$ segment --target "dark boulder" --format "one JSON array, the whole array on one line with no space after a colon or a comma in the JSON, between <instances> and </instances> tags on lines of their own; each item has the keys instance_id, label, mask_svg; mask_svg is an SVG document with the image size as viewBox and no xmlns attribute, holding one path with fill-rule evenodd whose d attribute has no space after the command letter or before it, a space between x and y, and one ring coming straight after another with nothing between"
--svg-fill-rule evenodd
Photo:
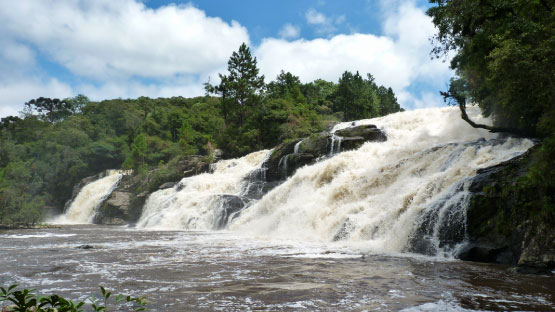
<instances>
[{"instance_id":1,"label":"dark boulder","mask_svg":"<svg viewBox=\"0 0 555 312\"><path fill-rule=\"evenodd\" d=\"M334 134L341 137L348 138L361 138L365 141L379 142L386 141L387 138L383 131L379 129L374 125L361 125L359 126L355 126L339 130L337 130Z\"/></svg>"},{"instance_id":2,"label":"dark boulder","mask_svg":"<svg viewBox=\"0 0 555 312\"><path fill-rule=\"evenodd\" d=\"M126 220L128 219L129 214L129 210L132 204L131 201L131 193L126 191L114 190L107 200L103 203L98 212L95 216L94 222L95 224L116 225L120 225L127 224Z\"/></svg>"},{"instance_id":3,"label":"dark boulder","mask_svg":"<svg viewBox=\"0 0 555 312\"><path fill-rule=\"evenodd\" d=\"M232 219L238 216L238 213L247 205L247 201L242 198L238 196L224 194L226 195L218 195L218 199L220 205L216 213L215 221L214 225L214 229L224 229L228 222Z\"/></svg>"}]
</instances>

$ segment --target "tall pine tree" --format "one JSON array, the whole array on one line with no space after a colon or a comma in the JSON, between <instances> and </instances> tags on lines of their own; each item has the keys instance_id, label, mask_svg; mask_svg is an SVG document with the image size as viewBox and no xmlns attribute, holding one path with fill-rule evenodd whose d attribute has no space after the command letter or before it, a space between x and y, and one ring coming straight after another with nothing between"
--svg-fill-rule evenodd
<instances>
[{"instance_id":1,"label":"tall pine tree","mask_svg":"<svg viewBox=\"0 0 555 312\"><path fill-rule=\"evenodd\" d=\"M257 118L262 108L263 100L262 94L265 84L263 75L259 75L259 71L256 58L252 56L250 49L244 43L240 46L238 51L233 53L228 62L228 75L219 74L221 82L218 86L213 86L207 83L205 87L208 93L213 93L221 96L222 112L226 125L227 135L223 144L225 149L232 154L241 154L261 146L260 129Z\"/></svg>"}]
</instances>

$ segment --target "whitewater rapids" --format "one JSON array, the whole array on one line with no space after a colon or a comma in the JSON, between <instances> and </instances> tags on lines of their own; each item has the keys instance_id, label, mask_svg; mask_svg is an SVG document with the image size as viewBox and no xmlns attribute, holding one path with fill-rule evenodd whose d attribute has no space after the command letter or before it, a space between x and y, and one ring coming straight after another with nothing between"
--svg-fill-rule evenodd
<instances>
[{"instance_id":1,"label":"whitewater rapids","mask_svg":"<svg viewBox=\"0 0 555 312\"><path fill-rule=\"evenodd\" d=\"M145 203L141 217L137 224L137 228L176 229L201 230L210 230L214 228L218 212L222 204L218 195L240 195L245 187L244 178L264 161L268 151L264 150L253 153L238 159L225 160L215 163L211 173L205 173L182 179L176 187L152 193Z\"/></svg>"},{"instance_id":2,"label":"whitewater rapids","mask_svg":"<svg viewBox=\"0 0 555 312\"><path fill-rule=\"evenodd\" d=\"M228 224L227 229L236 233L263 238L292 239L306 241L338 241L342 243L360 245L377 252L404 252L423 224L431 224L426 236L438 253L441 249L440 236L446 225L460 226L463 237L469 182L478 169L488 167L515 157L534 145L530 140L513 138L503 139L484 130L472 128L461 119L458 108L444 107L402 112L378 118L337 124L332 132L355 125L374 124L387 134L387 142L367 142L357 150L340 153L313 165L301 168L289 179L258 200L251 200L246 208ZM150 195L145 205L143 214L137 226L141 228L207 230L214 230L214 219L221 206L218 195L224 194L241 196L248 187L250 173L259 169L270 152L260 151L241 158L217 162L213 172L183 179L177 187L156 192ZM490 123L489 119L481 117L478 108L470 108L468 114L478 123Z\"/></svg>"},{"instance_id":3,"label":"whitewater rapids","mask_svg":"<svg viewBox=\"0 0 555 312\"><path fill-rule=\"evenodd\" d=\"M432 235L438 236L441 223L458 221L464 228L464 220L452 220L456 218L465 218L468 181L478 169L488 167L517 156L533 146L533 142L526 139L510 139L499 140L497 135L471 127L461 119L458 108L445 107L402 112L379 118L357 121L355 125L374 124L387 134L387 142L368 142L357 150L342 153L314 165L301 168L292 177L244 211L229 226L230 230L257 236L314 241L330 241L339 239L348 243L360 244L372 251L385 252L401 252L406 249L412 234L422 221L420 216L426 211L442 204L437 214L437 223ZM491 123L488 119L482 118L476 107L469 111L472 119L479 123ZM352 126L352 122L338 124L332 131ZM448 203L453 199L459 200L464 204ZM435 236L435 245L440 246Z\"/></svg>"}]
</instances>

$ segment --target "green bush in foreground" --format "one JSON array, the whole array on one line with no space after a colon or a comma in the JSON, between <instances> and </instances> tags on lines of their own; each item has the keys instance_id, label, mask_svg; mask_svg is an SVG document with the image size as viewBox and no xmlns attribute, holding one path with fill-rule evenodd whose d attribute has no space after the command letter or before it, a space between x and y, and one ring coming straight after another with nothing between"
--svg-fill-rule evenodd
<instances>
[{"instance_id":1,"label":"green bush in foreground","mask_svg":"<svg viewBox=\"0 0 555 312\"><path fill-rule=\"evenodd\" d=\"M83 312L86 304L84 301L76 302L63 298L57 295L43 296L34 293L34 289L15 290L18 285L10 285L7 289L0 287L0 302L3 302L1 312L25 312L29 311L38 312ZM108 307L109 299L113 297L113 311L123 308L128 309L128 311L146 311L147 300L142 297L134 298L130 296L119 295L112 297L112 293L106 291L104 287L100 287L102 298L97 298L93 294L87 299L91 309L93 309L88 311L109 311ZM7 306L3 306L5 302L9 302Z\"/></svg>"}]
</instances>

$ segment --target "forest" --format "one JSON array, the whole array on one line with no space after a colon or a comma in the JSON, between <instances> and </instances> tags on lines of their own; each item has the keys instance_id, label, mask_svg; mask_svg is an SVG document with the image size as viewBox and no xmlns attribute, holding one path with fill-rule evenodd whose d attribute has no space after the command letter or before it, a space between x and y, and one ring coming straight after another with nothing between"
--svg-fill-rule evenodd
<instances>
[{"instance_id":1,"label":"forest","mask_svg":"<svg viewBox=\"0 0 555 312\"><path fill-rule=\"evenodd\" d=\"M83 178L108 169L133 169L137 175L165 165L169 168L182 157L189 155L203 155L210 163L218 153L224 158L236 157L265 148L271 148L284 141L308 136L340 121L377 117L402 110L392 89L377 85L371 73L365 77L345 70L337 83L321 80L303 84L295 74L282 72L273 82L265 83L265 77L258 74L257 64L248 47L244 44L229 58L227 75L220 75L220 85L206 84L206 96L191 98L178 97L153 99L145 97L134 99L117 99L95 102L82 95L65 99L37 98L26 102L20 117L10 116L2 119L0 125L0 224L34 224L43 221L45 209L61 210L65 202L71 197L73 186Z\"/></svg>"}]
</instances>

